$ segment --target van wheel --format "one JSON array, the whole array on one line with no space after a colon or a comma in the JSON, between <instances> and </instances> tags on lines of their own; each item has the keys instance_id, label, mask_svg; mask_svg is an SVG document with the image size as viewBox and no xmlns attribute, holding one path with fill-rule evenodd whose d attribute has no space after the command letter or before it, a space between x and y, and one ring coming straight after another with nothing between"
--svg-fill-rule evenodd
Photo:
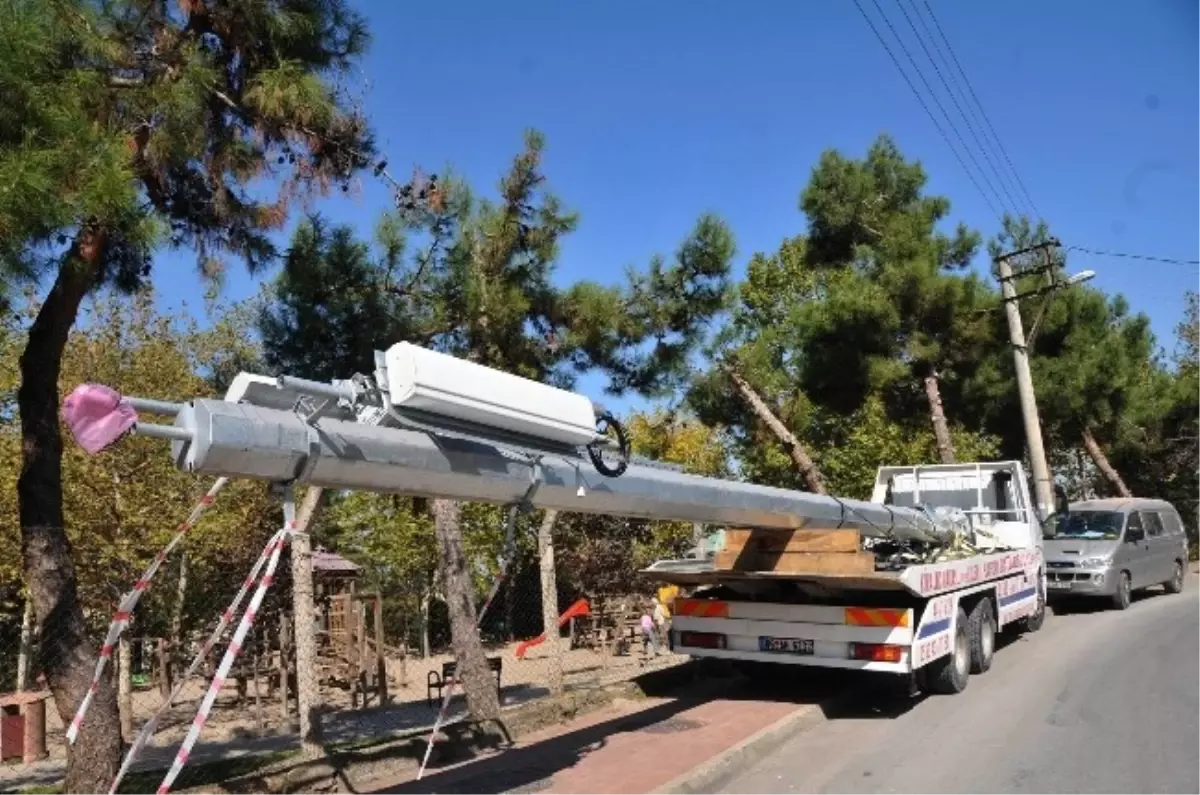
<instances>
[{"instance_id":1,"label":"van wheel","mask_svg":"<svg viewBox=\"0 0 1200 795\"><path fill-rule=\"evenodd\" d=\"M1120 573L1116 591L1112 597L1112 604L1115 609L1120 610L1125 610L1131 605L1131 580L1130 575L1126 570Z\"/></svg>"},{"instance_id":2,"label":"van wheel","mask_svg":"<svg viewBox=\"0 0 1200 795\"><path fill-rule=\"evenodd\" d=\"M957 614L951 652L928 665L925 680L930 692L943 695L952 695L962 692L968 684L971 664L971 648L967 616L960 606Z\"/></svg>"},{"instance_id":3,"label":"van wheel","mask_svg":"<svg viewBox=\"0 0 1200 795\"><path fill-rule=\"evenodd\" d=\"M984 597L973 608L968 619L968 632L970 644L970 673L979 674L987 672L991 667L995 649L996 623L990 598Z\"/></svg>"},{"instance_id":4,"label":"van wheel","mask_svg":"<svg viewBox=\"0 0 1200 795\"><path fill-rule=\"evenodd\" d=\"M1184 568L1182 562L1177 560L1174 565L1174 574L1171 580L1167 581L1164 585L1166 592L1172 594L1178 594L1183 590L1184 584Z\"/></svg>"}]
</instances>

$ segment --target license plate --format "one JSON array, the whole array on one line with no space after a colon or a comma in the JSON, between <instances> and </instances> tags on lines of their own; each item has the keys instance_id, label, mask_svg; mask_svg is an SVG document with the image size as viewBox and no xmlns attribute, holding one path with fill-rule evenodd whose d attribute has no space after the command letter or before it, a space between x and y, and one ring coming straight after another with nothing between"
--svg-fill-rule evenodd
<instances>
[{"instance_id":1,"label":"license plate","mask_svg":"<svg viewBox=\"0 0 1200 795\"><path fill-rule=\"evenodd\" d=\"M1048 580L1048 586L1053 589L1070 589L1072 585L1072 581L1064 581Z\"/></svg>"},{"instance_id":2,"label":"license plate","mask_svg":"<svg viewBox=\"0 0 1200 795\"><path fill-rule=\"evenodd\" d=\"M809 639L779 638L762 636L759 640L760 650L764 652L775 653L813 655L813 641Z\"/></svg>"}]
</instances>

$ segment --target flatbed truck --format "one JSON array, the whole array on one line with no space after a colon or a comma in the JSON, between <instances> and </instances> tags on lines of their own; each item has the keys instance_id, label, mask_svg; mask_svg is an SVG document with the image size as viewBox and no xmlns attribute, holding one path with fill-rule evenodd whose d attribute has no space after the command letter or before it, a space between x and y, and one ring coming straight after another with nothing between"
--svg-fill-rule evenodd
<instances>
[{"instance_id":1,"label":"flatbed truck","mask_svg":"<svg viewBox=\"0 0 1200 795\"><path fill-rule=\"evenodd\" d=\"M710 557L659 561L644 571L648 577L692 592L675 600L670 635L673 650L695 657L730 660L738 663L825 667L900 675L925 692L954 695L966 688L971 674L982 674L991 667L999 631L1038 631L1046 618L1046 585L1041 524L1033 507L1025 473L1019 461L882 468L878 471L871 502L909 508L930 503L959 510L970 524L974 542L968 548L942 549L923 559L900 550L886 538L865 539L864 545L876 550L877 570L870 574L841 575L730 571L717 569Z\"/></svg>"}]
</instances>

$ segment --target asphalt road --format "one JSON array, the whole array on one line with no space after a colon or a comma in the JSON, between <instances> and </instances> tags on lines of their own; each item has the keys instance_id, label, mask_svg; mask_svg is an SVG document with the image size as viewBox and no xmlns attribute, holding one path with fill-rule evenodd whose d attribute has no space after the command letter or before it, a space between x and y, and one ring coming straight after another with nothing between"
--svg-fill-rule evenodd
<instances>
[{"instance_id":1,"label":"asphalt road","mask_svg":"<svg viewBox=\"0 0 1200 795\"><path fill-rule=\"evenodd\" d=\"M1146 594L1126 611L1053 612L1040 632L1018 638L998 649L991 671L973 678L963 694L902 701L875 698L873 711L865 701L797 736L723 788L728 793L841 792L1121 792L1200 792L1200 675L1200 587L1192 574L1182 595Z\"/></svg>"}]
</instances>

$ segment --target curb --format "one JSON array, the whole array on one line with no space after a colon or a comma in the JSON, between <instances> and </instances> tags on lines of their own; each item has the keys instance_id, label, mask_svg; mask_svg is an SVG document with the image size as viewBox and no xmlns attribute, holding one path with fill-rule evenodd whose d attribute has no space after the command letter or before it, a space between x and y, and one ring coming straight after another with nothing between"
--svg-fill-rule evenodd
<instances>
[{"instance_id":1,"label":"curb","mask_svg":"<svg viewBox=\"0 0 1200 795\"><path fill-rule=\"evenodd\" d=\"M823 722L825 718L821 705L805 705L759 731L692 770L661 786L653 792L665 795L691 795L695 793L709 793L718 791L733 778L749 769L794 737Z\"/></svg>"}]
</instances>

